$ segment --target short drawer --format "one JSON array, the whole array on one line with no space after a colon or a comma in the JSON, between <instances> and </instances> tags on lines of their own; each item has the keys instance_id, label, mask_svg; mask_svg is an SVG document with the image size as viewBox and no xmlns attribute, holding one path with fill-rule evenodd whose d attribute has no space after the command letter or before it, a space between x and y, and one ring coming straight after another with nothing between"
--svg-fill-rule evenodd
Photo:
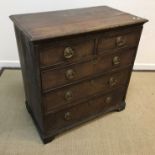
<instances>
[{"instance_id":1,"label":"short drawer","mask_svg":"<svg viewBox=\"0 0 155 155\"><path fill-rule=\"evenodd\" d=\"M40 67L42 68L50 66L58 65L67 63L71 63L76 61L81 60L88 57L93 54L94 46L94 41L93 39L89 39L77 38L78 39L66 40L61 40L58 42L50 44L43 44L39 46L38 51L39 49L40 59Z\"/></svg>"},{"instance_id":2,"label":"short drawer","mask_svg":"<svg viewBox=\"0 0 155 155\"><path fill-rule=\"evenodd\" d=\"M42 82L42 87L44 91L52 88L71 83L77 80L80 80L93 75L95 74L99 74L109 70L124 67L131 64L133 61L133 56L135 52L135 49L131 49L133 50L125 51L127 52L122 51L116 54L116 53L111 54L104 56L99 56L96 58L95 58L90 61L73 65L67 66L67 67L51 69L52 70L46 70L41 72Z\"/></svg>"},{"instance_id":3,"label":"short drawer","mask_svg":"<svg viewBox=\"0 0 155 155\"><path fill-rule=\"evenodd\" d=\"M81 121L83 121L89 118L90 117L97 115L104 112L108 111L113 108L113 109L119 107L119 105L123 100L124 94L124 90L123 88L119 88L114 91L98 96L95 97L90 100L89 100L77 105L58 112L47 115L45 121L46 119L45 127L46 125L47 130L52 130L50 131L57 129L61 129L68 126L73 125L80 122Z\"/></svg>"},{"instance_id":4,"label":"short drawer","mask_svg":"<svg viewBox=\"0 0 155 155\"><path fill-rule=\"evenodd\" d=\"M112 30L108 32L102 33L104 34L100 36L98 42L97 51L100 52L105 52L112 49L118 49L127 47L127 48L131 47L135 47L139 45L138 44L140 37L141 32L141 28L136 29L136 27L134 30L130 29L113 30Z\"/></svg>"},{"instance_id":5,"label":"short drawer","mask_svg":"<svg viewBox=\"0 0 155 155\"><path fill-rule=\"evenodd\" d=\"M124 69L120 71L112 73L111 72L105 75L95 77L73 85L64 87L65 88L55 90L48 93L45 93L43 96L43 102L45 107L45 111L48 112L49 112L53 109L66 106L66 105L70 105L76 103L76 101L81 100L81 99L91 97L89 96L94 95L97 93L102 93L110 90L120 86L125 86L126 83L128 79L130 73L130 69Z\"/></svg>"}]
</instances>

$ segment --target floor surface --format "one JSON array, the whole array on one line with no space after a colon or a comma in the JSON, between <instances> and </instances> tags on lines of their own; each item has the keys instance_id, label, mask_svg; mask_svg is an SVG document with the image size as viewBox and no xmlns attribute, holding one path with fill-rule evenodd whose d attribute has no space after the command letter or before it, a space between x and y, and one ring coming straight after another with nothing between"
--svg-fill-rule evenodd
<instances>
[{"instance_id":1,"label":"floor surface","mask_svg":"<svg viewBox=\"0 0 155 155\"><path fill-rule=\"evenodd\" d=\"M155 155L155 72L133 72L126 99L127 105L125 110L121 112L114 112L107 115L94 120L81 126L64 133L56 137L54 141L45 145L42 142L34 125L30 116L26 110L24 102L24 93L22 81L21 70L5 70L0 78L0 155L62 155Z\"/></svg>"}]
</instances>

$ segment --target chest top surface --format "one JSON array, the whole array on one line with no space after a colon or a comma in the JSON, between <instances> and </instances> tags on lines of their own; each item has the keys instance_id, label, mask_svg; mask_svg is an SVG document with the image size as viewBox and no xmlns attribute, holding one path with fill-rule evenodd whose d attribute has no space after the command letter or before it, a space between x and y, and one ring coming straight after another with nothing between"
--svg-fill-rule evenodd
<instances>
[{"instance_id":1,"label":"chest top surface","mask_svg":"<svg viewBox=\"0 0 155 155\"><path fill-rule=\"evenodd\" d=\"M63 36L78 34L95 31L104 30L112 28L116 28L122 26L141 24L142 24L148 21L147 20L115 9L111 8L107 6L100 6L96 7L92 7L86 8L74 9L59 11L55 11L36 13L27 14L11 15L10 17L16 26L27 35L30 40L33 41L41 40L50 38L54 38L58 37Z\"/></svg>"}]
</instances>

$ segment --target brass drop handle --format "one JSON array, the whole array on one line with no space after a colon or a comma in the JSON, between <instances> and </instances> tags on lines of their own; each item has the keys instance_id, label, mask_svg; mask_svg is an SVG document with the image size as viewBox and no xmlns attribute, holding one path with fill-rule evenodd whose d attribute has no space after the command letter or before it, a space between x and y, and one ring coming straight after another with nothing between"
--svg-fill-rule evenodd
<instances>
[{"instance_id":1,"label":"brass drop handle","mask_svg":"<svg viewBox=\"0 0 155 155\"><path fill-rule=\"evenodd\" d=\"M109 82L110 87L111 86L115 86L118 82L118 80L113 77L110 77Z\"/></svg>"},{"instance_id":2,"label":"brass drop handle","mask_svg":"<svg viewBox=\"0 0 155 155\"><path fill-rule=\"evenodd\" d=\"M118 56L114 56L112 62L113 60L113 65L119 65L120 63L120 57Z\"/></svg>"},{"instance_id":3,"label":"brass drop handle","mask_svg":"<svg viewBox=\"0 0 155 155\"><path fill-rule=\"evenodd\" d=\"M64 56L67 60L68 59L72 58L74 54L74 50L70 47L66 47L64 50Z\"/></svg>"},{"instance_id":4,"label":"brass drop handle","mask_svg":"<svg viewBox=\"0 0 155 155\"><path fill-rule=\"evenodd\" d=\"M71 80L75 78L75 71L72 69L70 69L66 71L66 78L69 80Z\"/></svg>"},{"instance_id":5,"label":"brass drop handle","mask_svg":"<svg viewBox=\"0 0 155 155\"><path fill-rule=\"evenodd\" d=\"M125 45L126 43L125 38L122 36L118 36L116 39L116 45L119 47L121 47Z\"/></svg>"},{"instance_id":6,"label":"brass drop handle","mask_svg":"<svg viewBox=\"0 0 155 155\"><path fill-rule=\"evenodd\" d=\"M113 97L110 96L106 97L105 102L107 104L111 103L112 99L112 98Z\"/></svg>"},{"instance_id":7,"label":"brass drop handle","mask_svg":"<svg viewBox=\"0 0 155 155\"><path fill-rule=\"evenodd\" d=\"M71 120L71 113L70 112L66 112L64 116L64 119L68 121Z\"/></svg>"},{"instance_id":8,"label":"brass drop handle","mask_svg":"<svg viewBox=\"0 0 155 155\"><path fill-rule=\"evenodd\" d=\"M65 94L65 98L68 102L69 101L71 100L73 96L72 91L67 91Z\"/></svg>"}]
</instances>

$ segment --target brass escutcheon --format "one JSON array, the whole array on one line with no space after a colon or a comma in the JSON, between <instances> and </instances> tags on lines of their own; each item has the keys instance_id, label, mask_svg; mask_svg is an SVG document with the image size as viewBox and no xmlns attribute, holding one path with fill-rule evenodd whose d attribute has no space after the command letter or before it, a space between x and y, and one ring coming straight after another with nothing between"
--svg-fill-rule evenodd
<instances>
[{"instance_id":1,"label":"brass escutcheon","mask_svg":"<svg viewBox=\"0 0 155 155\"><path fill-rule=\"evenodd\" d=\"M68 102L69 101L71 100L73 96L72 91L67 91L65 94L65 98Z\"/></svg>"},{"instance_id":2,"label":"brass escutcheon","mask_svg":"<svg viewBox=\"0 0 155 155\"><path fill-rule=\"evenodd\" d=\"M113 59L113 64L115 65L119 65L120 63L120 57L118 56L114 56Z\"/></svg>"},{"instance_id":3,"label":"brass escutcheon","mask_svg":"<svg viewBox=\"0 0 155 155\"><path fill-rule=\"evenodd\" d=\"M68 120L66 121L71 120L71 113L70 112L66 112L64 116L65 120Z\"/></svg>"},{"instance_id":4,"label":"brass escutcheon","mask_svg":"<svg viewBox=\"0 0 155 155\"><path fill-rule=\"evenodd\" d=\"M122 36L118 36L116 39L116 45L119 47L121 47L125 45L126 43L125 38Z\"/></svg>"},{"instance_id":5,"label":"brass escutcheon","mask_svg":"<svg viewBox=\"0 0 155 155\"><path fill-rule=\"evenodd\" d=\"M115 86L117 83L118 82L117 79L113 78L115 77L110 77L109 82L110 87L111 86Z\"/></svg>"},{"instance_id":6,"label":"brass escutcheon","mask_svg":"<svg viewBox=\"0 0 155 155\"><path fill-rule=\"evenodd\" d=\"M72 69L70 69L66 71L66 78L69 80L71 80L75 78L75 71Z\"/></svg>"},{"instance_id":7,"label":"brass escutcheon","mask_svg":"<svg viewBox=\"0 0 155 155\"><path fill-rule=\"evenodd\" d=\"M92 62L95 66L96 65L98 61L98 58L97 57L93 59Z\"/></svg>"},{"instance_id":8,"label":"brass escutcheon","mask_svg":"<svg viewBox=\"0 0 155 155\"><path fill-rule=\"evenodd\" d=\"M111 103L112 99L112 98L113 97L110 96L106 97L105 102L107 104Z\"/></svg>"},{"instance_id":9,"label":"brass escutcheon","mask_svg":"<svg viewBox=\"0 0 155 155\"><path fill-rule=\"evenodd\" d=\"M72 58L74 54L74 50L70 47L66 47L64 50L64 56L67 60L68 59Z\"/></svg>"}]
</instances>

